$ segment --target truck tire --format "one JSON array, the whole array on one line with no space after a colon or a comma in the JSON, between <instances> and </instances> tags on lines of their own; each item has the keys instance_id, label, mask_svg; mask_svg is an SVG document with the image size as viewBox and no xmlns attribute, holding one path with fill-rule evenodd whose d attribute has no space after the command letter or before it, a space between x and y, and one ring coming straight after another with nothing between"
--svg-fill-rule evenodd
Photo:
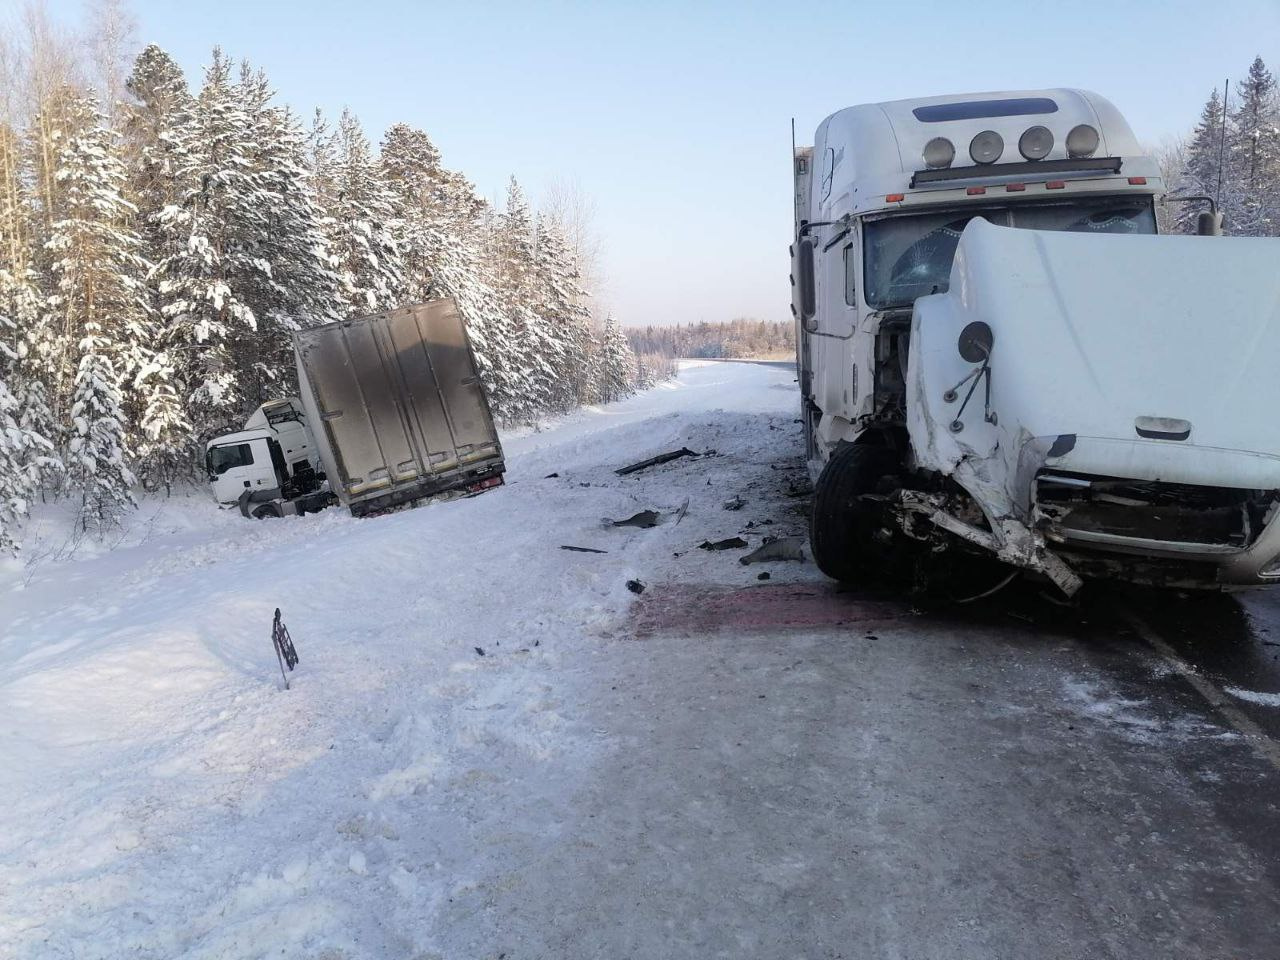
<instances>
[{"instance_id":1,"label":"truck tire","mask_svg":"<svg viewBox=\"0 0 1280 960\"><path fill-rule=\"evenodd\" d=\"M873 444L857 444L840 448L830 457L815 486L810 521L810 543L816 564L825 575L840 582L851 583L895 572L902 551L896 544L884 542L882 531L887 507L872 496L880 493L884 479L897 473L900 467L898 456L890 448Z\"/></svg>"},{"instance_id":2,"label":"truck tire","mask_svg":"<svg viewBox=\"0 0 1280 960\"><path fill-rule=\"evenodd\" d=\"M267 502L252 508L251 517L255 519L279 518L283 517L283 512L279 504L272 502Z\"/></svg>"}]
</instances>

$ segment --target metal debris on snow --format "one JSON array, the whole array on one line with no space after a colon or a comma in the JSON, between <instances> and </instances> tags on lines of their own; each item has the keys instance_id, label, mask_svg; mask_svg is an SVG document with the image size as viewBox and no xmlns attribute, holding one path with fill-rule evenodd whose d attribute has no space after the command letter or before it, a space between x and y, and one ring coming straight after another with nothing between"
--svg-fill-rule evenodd
<instances>
[{"instance_id":1,"label":"metal debris on snow","mask_svg":"<svg viewBox=\"0 0 1280 960\"><path fill-rule=\"evenodd\" d=\"M717 541L705 541L698 545L700 549L709 550L725 550L745 547L749 544L739 536Z\"/></svg>"},{"instance_id":2,"label":"metal debris on snow","mask_svg":"<svg viewBox=\"0 0 1280 960\"><path fill-rule=\"evenodd\" d=\"M744 506L746 502L741 496L736 495L729 500L728 500L723 503L723 509L730 511L735 511L739 510Z\"/></svg>"},{"instance_id":3,"label":"metal debris on snow","mask_svg":"<svg viewBox=\"0 0 1280 960\"><path fill-rule=\"evenodd\" d=\"M608 551L600 549L586 547L567 545L561 545L560 549L568 551L588 553L603 554L607 553Z\"/></svg>"},{"instance_id":4,"label":"metal debris on snow","mask_svg":"<svg viewBox=\"0 0 1280 960\"><path fill-rule=\"evenodd\" d=\"M607 517L602 519L605 526L622 527L627 526L645 529L655 527L660 521L659 515L655 510L647 509L621 520L616 520Z\"/></svg>"},{"instance_id":5,"label":"metal debris on snow","mask_svg":"<svg viewBox=\"0 0 1280 960\"><path fill-rule=\"evenodd\" d=\"M616 475L625 475L645 469L649 467L669 462L682 457L697 457L701 455L683 446L679 450L667 452L633 464L615 470Z\"/></svg>"},{"instance_id":6,"label":"metal debris on snow","mask_svg":"<svg viewBox=\"0 0 1280 960\"><path fill-rule=\"evenodd\" d=\"M795 537L767 538L761 546L751 553L739 558L739 562L745 565L753 563L776 561L805 561L803 546L805 542L805 537Z\"/></svg>"},{"instance_id":7,"label":"metal debris on snow","mask_svg":"<svg viewBox=\"0 0 1280 960\"><path fill-rule=\"evenodd\" d=\"M681 506L677 512L676 521L677 526L682 521L687 514L690 502L690 498L686 497Z\"/></svg>"}]
</instances>

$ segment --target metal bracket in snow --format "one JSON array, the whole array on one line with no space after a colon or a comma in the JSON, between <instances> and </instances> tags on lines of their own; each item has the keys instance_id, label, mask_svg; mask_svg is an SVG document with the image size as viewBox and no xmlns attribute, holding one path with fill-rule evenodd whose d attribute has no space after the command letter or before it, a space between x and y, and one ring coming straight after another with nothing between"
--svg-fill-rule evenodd
<instances>
[{"instance_id":1,"label":"metal bracket in snow","mask_svg":"<svg viewBox=\"0 0 1280 960\"><path fill-rule=\"evenodd\" d=\"M290 672L295 668L299 661L296 651L287 628L282 622L280 609L276 608L274 615L272 630L272 641L277 655L286 691L290 686L286 670L286 665Z\"/></svg>"}]
</instances>

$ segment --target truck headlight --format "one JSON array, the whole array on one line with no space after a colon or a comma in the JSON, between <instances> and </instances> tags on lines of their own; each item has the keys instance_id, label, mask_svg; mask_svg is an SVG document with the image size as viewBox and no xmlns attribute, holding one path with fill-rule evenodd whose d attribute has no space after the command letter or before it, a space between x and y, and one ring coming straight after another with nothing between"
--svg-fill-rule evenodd
<instances>
[{"instance_id":1,"label":"truck headlight","mask_svg":"<svg viewBox=\"0 0 1280 960\"><path fill-rule=\"evenodd\" d=\"M1079 124L1068 133L1066 140L1066 145L1069 156L1074 159L1086 158L1092 156L1096 151L1099 145L1099 133L1095 128L1087 124Z\"/></svg>"},{"instance_id":2,"label":"truck headlight","mask_svg":"<svg viewBox=\"0 0 1280 960\"><path fill-rule=\"evenodd\" d=\"M1029 128L1021 135L1018 145L1019 151L1024 158L1030 161L1043 159L1052 149L1054 142L1054 137L1051 131L1045 126L1037 125Z\"/></svg>"},{"instance_id":3,"label":"truck headlight","mask_svg":"<svg viewBox=\"0 0 1280 960\"><path fill-rule=\"evenodd\" d=\"M923 160L928 169L941 169L950 167L955 157L955 148L951 141L944 137L935 137L927 142L923 151Z\"/></svg>"},{"instance_id":4,"label":"truck headlight","mask_svg":"<svg viewBox=\"0 0 1280 960\"><path fill-rule=\"evenodd\" d=\"M1003 140L999 133L991 130L979 132L972 140L969 147L970 155L975 164L984 165L991 164L997 161L1003 152L1004 146Z\"/></svg>"}]
</instances>

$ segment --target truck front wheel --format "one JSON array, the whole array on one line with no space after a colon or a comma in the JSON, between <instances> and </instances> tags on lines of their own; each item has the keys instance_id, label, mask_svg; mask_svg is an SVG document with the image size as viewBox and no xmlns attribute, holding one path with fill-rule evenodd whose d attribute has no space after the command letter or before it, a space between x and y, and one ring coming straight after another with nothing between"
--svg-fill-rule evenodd
<instances>
[{"instance_id":1,"label":"truck front wheel","mask_svg":"<svg viewBox=\"0 0 1280 960\"><path fill-rule=\"evenodd\" d=\"M858 444L842 447L833 453L824 468L815 487L810 522L810 543L816 564L823 573L837 581L853 583L874 576L890 575L896 570L901 553L900 543L886 528L888 509L883 496L891 483L886 481L900 471L899 458L891 448L874 444Z\"/></svg>"}]
</instances>

